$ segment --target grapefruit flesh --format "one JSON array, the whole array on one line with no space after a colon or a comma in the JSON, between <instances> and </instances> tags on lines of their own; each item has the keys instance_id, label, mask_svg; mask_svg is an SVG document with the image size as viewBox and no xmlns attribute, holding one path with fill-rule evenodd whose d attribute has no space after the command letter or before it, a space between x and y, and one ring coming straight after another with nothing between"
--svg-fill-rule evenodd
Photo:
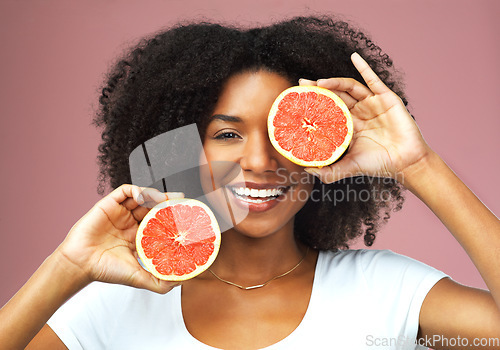
<instances>
[{"instance_id":1,"label":"grapefruit flesh","mask_svg":"<svg viewBox=\"0 0 500 350\"><path fill-rule=\"evenodd\" d=\"M336 161L346 150L352 138L353 126L351 115L347 106L336 94L327 89L315 86L294 86L282 92L273 103L268 118L268 131L271 142L278 152L288 159L297 164L308 167L320 167L328 165Z\"/></svg>"},{"instance_id":2,"label":"grapefruit flesh","mask_svg":"<svg viewBox=\"0 0 500 350\"><path fill-rule=\"evenodd\" d=\"M136 250L141 261L148 271L159 279L171 281L180 281L192 278L203 272L212 264L216 257L219 249L221 236L219 227L213 212L203 202L185 198L168 200L159 204L151 209L141 222L136 235Z\"/></svg>"}]
</instances>

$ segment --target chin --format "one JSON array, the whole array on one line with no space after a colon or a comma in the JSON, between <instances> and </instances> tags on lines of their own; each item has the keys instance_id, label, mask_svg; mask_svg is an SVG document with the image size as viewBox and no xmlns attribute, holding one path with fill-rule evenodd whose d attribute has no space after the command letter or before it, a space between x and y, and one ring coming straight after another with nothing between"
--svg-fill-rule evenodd
<instances>
[{"instance_id":1,"label":"chin","mask_svg":"<svg viewBox=\"0 0 500 350\"><path fill-rule=\"evenodd\" d=\"M284 234L293 234L293 223L294 217L288 218L284 217L280 217L280 215L273 215L269 218L255 217L251 214L240 223L239 223L231 230L236 234L250 238L259 239L271 237L281 232Z\"/></svg>"}]
</instances>

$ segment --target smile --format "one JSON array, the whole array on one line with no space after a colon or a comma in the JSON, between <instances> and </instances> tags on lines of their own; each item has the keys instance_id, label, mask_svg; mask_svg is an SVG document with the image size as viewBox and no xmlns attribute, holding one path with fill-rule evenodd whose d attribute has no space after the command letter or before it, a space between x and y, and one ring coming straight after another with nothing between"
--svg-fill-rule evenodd
<instances>
[{"instance_id":1,"label":"smile","mask_svg":"<svg viewBox=\"0 0 500 350\"><path fill-rule=\"evenodd\" d=\"M237 186L226 186L238 200L251 204L258 204L273 201L277 199L284 194L289 190L290 186L282 186L278 187L274 186L271 188L257 188L240 186L236 185Z\"/></svg>"}]
</instances>

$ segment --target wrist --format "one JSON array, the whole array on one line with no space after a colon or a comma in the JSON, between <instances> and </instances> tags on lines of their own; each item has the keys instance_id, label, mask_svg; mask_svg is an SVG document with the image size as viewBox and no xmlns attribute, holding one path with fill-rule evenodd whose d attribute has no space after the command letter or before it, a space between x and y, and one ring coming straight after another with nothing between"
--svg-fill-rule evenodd
<instances>
[{"instance_id":1,"label":"wrist","mask_svg":"<svg viewBox=\"0 0 500 350\"><path fill-rule=\"evenodd\" d=\"M17 349L25 348L59 307L91 281L57 250L48 257L26 283L0 311L0 343L8 348Z\"/></svg>"},{"instance_id":2,"label":"wrist","mask_svg":"<svg viewBox=\"0 0 500 350\"><path fill-rule=\"evenodd\" d=\"M427 182L432 180L432 178L436 176L436 173L445 168L449 169L439 155L429 148L422 157L416 162L401 171L397 175L397 180L409 190L415 194L419 187Z\"/></svg>"},{"instance_id":3,"label":"wrist","mask_svg":"<svg viewBox=\"0 0 500 350\"><path fill-rule=\"evenodd\" d=\"M71 294L75 293L84 287L92 282L87 273L80 267L74 263L58 248L48 257L46 261L49 265L54 277L64 281L68 288L68 292Z\"/></svg>"}]
</instances>

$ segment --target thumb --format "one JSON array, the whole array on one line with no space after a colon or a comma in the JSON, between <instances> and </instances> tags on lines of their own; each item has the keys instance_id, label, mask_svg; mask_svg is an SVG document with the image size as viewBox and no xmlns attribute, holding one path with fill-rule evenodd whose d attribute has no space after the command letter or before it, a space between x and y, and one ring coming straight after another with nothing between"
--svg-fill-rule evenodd
<instances>
[{"instance_id":1,"label":"thumb","mask_svg":"<svg viewBox=\"0 0 500 350\"><path fill-rule=\"evenodd\" d=\"M362 174L357 163L353 161L347 157L345 157L340 160L332 164L332 165L320 168L306 168L303 170L310 174L319 178L322 182L327 184L331 183L347 178L360 175Z\"/></svg>"},{"instance_id":2,"label":"thumb","mask_svg":"<svg viewBox=\"0 0 500 350\"><path fill-rule=\"evenodd\" d=\"M145 270L141 268L132 276L131 281L131 285L137 288L146 289L160 294L164 294L168 292L177 286L181 285L181 282L173 282L169 281L161 280L155 277L149 273Z\"/></svg>"}]
</instances>

